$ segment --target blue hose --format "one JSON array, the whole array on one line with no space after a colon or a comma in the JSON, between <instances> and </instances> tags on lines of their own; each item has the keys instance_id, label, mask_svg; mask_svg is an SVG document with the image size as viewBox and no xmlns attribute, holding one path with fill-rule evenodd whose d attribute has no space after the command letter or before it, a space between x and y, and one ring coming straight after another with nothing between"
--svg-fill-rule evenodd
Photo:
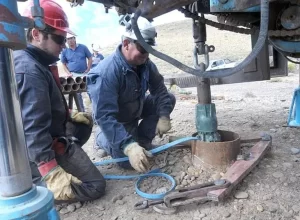
<instances>
[{"instance_id":1,"label":"blue hose","mask_svg":"<svg viewBox=\"0 0 300 220\"><path fill-rule=\"evenodd\" d=\"M135 175L122 176L120 175L104 175L104 178L112 180L113 179L125 180L129 179L138 178L137 182L135 184L135 189L138 195L139 195L144 198L153 200L158 199L162 199L165 195L167 193L171 191L176 187L176 183L173 177L167 174L163 173L161 173L159 169L155 169L145 174ZM149 176L154 176L166 178L172 184L170 188L166 193L152 194L146 193L140 190L140 183L146 178L151 177ZM151 150L150 152L153 154L157 154L161 152L176 146L176 145L189 141L194 140L198 140L198 138L194 137L185 137L172 142L166 144ZM99 166L114 163L129 161L129 157L123 157L125 158L120 158L112 159L96 162L94 164L95 166Z\"/></svg>"}]
</instances>

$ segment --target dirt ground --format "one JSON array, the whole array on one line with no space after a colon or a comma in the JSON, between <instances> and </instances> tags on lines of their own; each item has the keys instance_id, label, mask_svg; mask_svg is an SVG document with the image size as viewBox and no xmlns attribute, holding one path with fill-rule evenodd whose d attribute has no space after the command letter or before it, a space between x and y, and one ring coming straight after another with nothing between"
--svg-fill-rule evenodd
<instances>
[{"instance_id":1,"label":"dirt ground","mask_svg":"<svg viewBox=\"0 0 300 220\"><path fill-rule=\"evenodd\" d=\"M85 219L93 220L104 219L118 220L159 219L201 219L205 220L224 219L262 219L300 219L299 192L300 188L298 183L300 175L299 166L299 154L292 155L292 148L299 148L299 129L285 127L292 95L298 84L298 74L291 74L287 77L277 78L268 81L240 84L212 86L212 93L217 110L219 129L234 131L243 137L258 136L262 132L266 132L273 136L272 150L244 180L225 202L217 205L213 203L195 204L179 208L176 214L170 216L158 214L151 208L141 211L133 209L134 204L143 199L136 194L134 188L135 180L107 180L107 194L101 199L83 204L80 208L73 212L61 215L62 219L74 220ZM188 185L206 182L221 177L220 173L212 172L204 168L196 169L191 164L189 149L174 149L156 156L152 163L177 179L181 176L194 176ZM155 143L165 143L170 135L176 135L191 136L195 131L195 115L196 93L195 89L191 88L192 95L177 95L177 103L172 115L172 129L167 136L162 139L156 138ZM99 168L103 174L112 174L127 175L135 173L123 170L113 164ZM93 148L93 137L84 148L93 161L98 161L97 153ZM62 213L67 212L63 208Z\"/></svg>"},{"instance_id":2,"label":"dirt ground","mask_svg":"<svg viewBox=\"0 0 300 220\"><path fill-rule=\"evenodd\" d=\"M135 193L134 185L136 180L108 180L106 194L102 199L82 204L75 204L58 208L62 219L67 220L105 220L174 219L215 220L222 219L241 220L291 219L300 220L300 187L299 183L300 173L299 168L300 154L296 154L299 147L299 129L286 127L286 123L294 89L298 86L299 78L298 74L292 73L285 77L272 79L268 81L225 85L212 86L213 101L216 105L219 129L232 131L238 133L242 138L253 137L259 137L260 133L266 132L272 135L273 140L272 149L253 171L240 183L235 191L222 203L217 204L210 202L203 204L196 204L180 207L174 215L163 215L156 212L151 208L140 211L133 208L134 204L144 199ZM191 154L189 148L181 149L175 148L156 156L152 160L152 169L159 167L164 172L172 175L180 186L188 186L213 180L221 177L223 173L208 170L203 167L195 169L191 162ZM191 94L187 95L176 93L177 103L171 116L172 120L172 130L161 139L157 137L153 142L160 144L168 142L169 136L190 136L196 131L195 122L196 88L189 88ZM180 37L179 44L175 43L179 27L190 29L186 21L167 26L162 37L166 40L160 45L168 45L168 52L186 61L192 62L191 42L186 42ZM220 43L220 53L211 56L226 58L240 59L251 50L246 43L242 43L243 46L230 47L234 42L227 43L226 39L232 38L231 32L228 36L227 34L212 37ZM126 171L114 165L98 167L103 174L132 175L135 171ZM94 137L92 136L83 148L94 162L101 160L93 148ZM161 62L157 64L164 74L176 74L181 72ZM147 190L164 190L168 183L164 186L157 180L153 180ZM90 104L86 101L88 111L90 111ZM229 53L227 46L233 49ZM105 49L109 52L113 47ZM173 39L170 36L173 29ZM170 37L167 44L166 37ZM193 38L190 32L189 39ZM158 189L152 189L156 185Z\"/></svg>"}]
</instances>

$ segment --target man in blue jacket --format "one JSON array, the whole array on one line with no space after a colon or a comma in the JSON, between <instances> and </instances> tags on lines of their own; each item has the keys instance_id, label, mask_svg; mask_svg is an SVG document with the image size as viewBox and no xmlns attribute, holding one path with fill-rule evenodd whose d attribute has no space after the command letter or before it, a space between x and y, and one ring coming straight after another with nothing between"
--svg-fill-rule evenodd
<instances>
[{"instance_id":1,"label":"man in blue jacket","mask_svg":"<svg viewBox=\"0 0 300 220\"><path fill-rule=\"evenodd\" d=\"M128 156L130 164L134 169L140 172L148 171L149 163L147 157L151 156L149 151L152 147L151 143L156 134L162 135L171 129L170 115L175 105L175 97L167 92L162 75L158 71L157 67L149 58L149 54L141 46L137 41L133 31L129 25L123 35L122 44L118 46L115 52L90 71L87 79L88 87L88 92L92 101L94 118L100 128L96 133L96 144L103 149L114 158L118 158ZM144 18L140 17L138 23L142 35L147 43L151 45L155 45L156 30L149 21ZM128 162L118 164L125 168L130 167ZM148 89L150 94L146 96Z\"/></svg>"},{"instance_id":2,"label":"man in blue jacket","mask_svg":"<svg viewBox=\"0 0 300 220\"><path fill-rule=\"evenodd\" d=\"M92 68L93 68L98 65L99 62L104 59L104 56L100 53L100 49L101 49L99 44L92 44L93 55L92 56Z\"/></svg>"},{"instance_id":3,"label":"man in blue jacket","mask_svg":"<svg viewBox=\"0 0 300 220\"><path fill-rule=\"evenodd\" d=\"M66 41L68 45L68 47L63 50L61 54L61 61L63 65L63 67L68 76L78 77L82 77L86 75L90 70L92 65L92 55L88 48L84 45L82 44L78 44L74 35L70 34L67 34ZM82 94L78 92L79 103L82 111L86 111L85 110Z\"/></svg>"},{"instance_id":4,"label":"man in blue jacket","mask_svg":"<svg viewBox=\"0 0 300 220\"><path fill-rule=\"evenodd\" d=\"M75 201L87 201L97 199L104 194L106 184L104 178L88 157L81 147L90 137L93 123L91 118L85 113L78 113L70 118L68 107L61 91L57 67L50 65L58 61L59 54L65 46L66 33L72 33L68 26L68 21L66 15L60 5L51 0L41 0L40 4L44 11L44 18L46 25L45 30L39 30L35 28L28 29L27 34L28 45L26 49L20 50L14 52L14 59L17 85L19 94L26 142L32 175L33 183L40 185L46 185L48 189L52 191L56 201L72 202ZM31 18L30 9L32 4L32 0L27 7L27 11L23 15Z\"/></svg>"}]
</instances>

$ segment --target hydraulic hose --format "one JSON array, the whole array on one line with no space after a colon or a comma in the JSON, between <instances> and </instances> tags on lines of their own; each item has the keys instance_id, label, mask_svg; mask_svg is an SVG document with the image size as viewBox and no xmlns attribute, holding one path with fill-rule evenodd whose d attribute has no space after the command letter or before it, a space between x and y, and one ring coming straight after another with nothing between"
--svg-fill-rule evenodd
<instances>
[{"instance_id":1,"label":"hydraulic hose","mask_svg":"<svg viewBox=\"0 0 300 220\"><path fill-rule=\"evenodd\" d=\"M267 37L268 32L269 12L269 0L261 0L261 15L259 36L257 41L253 49L249 55L238 65L232 68L228 69L219 70L211 71L205 71L202 69L195 69L188 66L169 56L154 49L149 45L145 41L140 32L137 22L138 18L141 14L141 10L137 9L134 15L131 20L132 27L137 39L141 45L146 51L154 56L167 62L183 71L191 74L197 76L207 78L220 78L229 76L238 72L242 70L250 64L258 55L265 44Z\"/></svg>"}]
</instances>

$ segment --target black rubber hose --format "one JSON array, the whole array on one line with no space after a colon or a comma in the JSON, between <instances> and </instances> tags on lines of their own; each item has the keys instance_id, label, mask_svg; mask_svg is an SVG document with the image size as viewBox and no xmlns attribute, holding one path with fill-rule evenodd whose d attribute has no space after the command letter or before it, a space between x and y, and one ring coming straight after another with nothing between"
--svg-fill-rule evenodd
<instances>
[{"instance_id":1,"label":"black rubber hose","mask_svg":"<svg viewBox=\"0 0 300 220\"><path fill-rule=\"evenodd\" d=\"M154 56L163 60L167 62L185 72L197 76L207 78L220 78L232 75L242 70L250 64L258 55L266 42L268 32L269 12L269 0L261 0L261 16L259 36L257 41L253 49L249 55L238 65L232 68L228 69L219 70L211 71L204 71L204 68L200 69L196 69L189 67L175 59L154 49L146 43L141 34L138 27L137 22L138 17L142 14L140 9L137 10L132 18L131 22L133 30L138 40L141 45L146 51Z\"/></svg>"}]
</instances>

